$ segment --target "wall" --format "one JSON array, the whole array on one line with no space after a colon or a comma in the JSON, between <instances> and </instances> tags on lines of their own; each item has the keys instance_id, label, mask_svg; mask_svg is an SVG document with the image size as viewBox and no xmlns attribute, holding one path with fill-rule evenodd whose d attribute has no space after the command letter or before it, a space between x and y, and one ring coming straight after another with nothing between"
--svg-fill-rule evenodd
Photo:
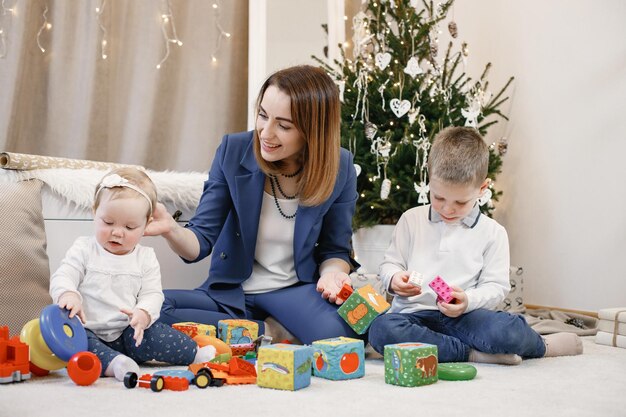
<instances>
[{"instance_id":1,"label":"wall","mask_svg":"<svg viewBox=\"0 0 626 417\"><path fill-rule=\"evenodd\" d=\"M478 78L485 63L494 63L489 79L492 89L502 85L511 74L516 77L507 109L512 121L495 126L487 139L490 143L506 135L509 146L497 187L505 192L494 216L508 229L511 245L512 263L524 267L525 303L594 312L600 308L626 305L626 274L620 260L626 250L626 192L621 180L626 177L626 169L621 157L626 151L626 119L623 115L623 101L626 96L626 1L606 0L600 5L592 0L515 1L511 0L458 0L454 7L454 16L459 28L459 38L468 41L470 52L468 72ZM310 54L319 54L326 41L318 23L324 21L326 2L270 0L268 11L268 68L307 61Z\"/></svg>"},{"instance_id":2,"label":"wall","mask_svg":"<svg viewBox=\"0 0 626 417\"><path fill-rule=\"evenodd\" d=\"M249 14L250 24L249 36L248 129L254 125L253 107L259 90L262 84L269 75L279 69L295 65L307 64L312 65L316 64L310 55L323 56L323 49L326 45L326 37L321 25L327 23L327 1L293 0L256 0L250 2L250 10Z\"/></svg>"},{"instance_id":3,"label":"wall","mask_svg":"<svg viewBox=\"0 0 626 417\"><path fill-rule=\"evenodd\" d=\"M510 110L511 122L493 130L492 142L503 135L509 138L509 148L499 185L505 193L495 217L507 227L511 244L512 263L524 266L526 303L591 311L606 307L626 305L626 274L620 260L626 248L626 218L622 210L626 203L626 192L621 180L626 177L626 169L622 159L626 149L626 119L623 115L623 101L626 97L626 3L619 0L604 1L600 8L597 2L586 0L525 1L458 1L454 11L461 35L470 45L472 64L494 62L491 80L498 86L511 74L516 77Z\"/></svg>"}]
</instances>

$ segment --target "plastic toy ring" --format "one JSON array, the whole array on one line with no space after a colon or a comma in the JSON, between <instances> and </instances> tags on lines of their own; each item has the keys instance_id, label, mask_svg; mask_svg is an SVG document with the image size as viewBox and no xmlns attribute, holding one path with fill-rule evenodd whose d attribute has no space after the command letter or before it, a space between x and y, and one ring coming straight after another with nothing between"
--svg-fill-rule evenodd
<instances>
[{"instance_id":1,"label":"plastic toy ring","mask_svg":"<svg viewBox=\"0 0 626 417\"><path fill-rule=\"evenodd\" d=\"M55 356L50 350L43 339L40 330L39 319L33 319L24 325L20 334L20 340L30 346L30 361L37 367L48 371L52 371L64 368L66 366L66 362Z\"/></svg>"},{"instance_id":2,"label":"plastic toy ring","mask_svg":"<svg viewBox=\"0 0 626 417\"><path fill-rule=\"evenodd\" d=\"M72 356L77 353L88 349L87 335L78 317L69 318L69 310L63 309L54 304L48 306L43 309L39 319L41 333L45 342L53 353L62 360L69 361Z\"/></svg>"},{"instance_id":3,"label":"plastic toy ring","mask_svg":"<svg viewBox=\"0 0 626 417\"><path fill-rule=\"evenodd\" d=\"M79 386L88 386L95 382L100 376L102 369L101 361L93 352L83 351L73 355L67 365L67 371L70 378Z\"/></svg>"},{"instance_id":4,"label":"plastic toy ring","mask_svg":"<svg viewBox=\"0 0 626 417\"><path fill-rule=\"evenodd\" d=\"M440 363L438 366L438 378L442 380L459 381L466 380L470 380L474 378L477 373L477 369L473 366L468 364L462 363Z\"/></svg>"}]
</instances>

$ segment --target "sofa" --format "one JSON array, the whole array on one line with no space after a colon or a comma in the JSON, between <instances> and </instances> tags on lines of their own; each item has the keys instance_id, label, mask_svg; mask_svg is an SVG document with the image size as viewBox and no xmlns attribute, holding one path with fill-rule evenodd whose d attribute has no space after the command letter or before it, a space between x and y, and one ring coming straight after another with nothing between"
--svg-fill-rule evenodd
<instances>
[{"instance_id":1,"label":"sofa","mask_svg":"<svg viewBox=\"0 0 626 417\"><path fill-rule=\"evenodd\" d=\"M48 293L49 277L58 267L66 252L78 236L93 235L91 203L96 184L113 165L74 168L54 167L39 169L12 170L0 169L0 196L0 228L4 237L0 241L0 285L3 289L0 293L0 326L9 325L10 334L18 334L25 323L38 316L42 308L51 303ZM194 212L207 174L195 172L148 171L158 189L159 197L171 213L180 210L179 223L184 224ZM154 248L161 266L163 288L195 288L206 279L209 267L210 257L194 264L186 264L171 251L164 239L157 237L145 237L141 243Z\"/></svg>"}]
</instances>

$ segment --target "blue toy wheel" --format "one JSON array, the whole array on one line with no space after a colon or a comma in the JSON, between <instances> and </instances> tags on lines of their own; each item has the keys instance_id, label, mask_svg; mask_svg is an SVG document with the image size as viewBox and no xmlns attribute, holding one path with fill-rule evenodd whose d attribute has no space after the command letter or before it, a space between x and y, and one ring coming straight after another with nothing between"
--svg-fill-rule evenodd
<instances>
[{"instance_id":1,"label":"blue toy wheel","mask_svg":"<svg viewBox=\"0 0 626 417\"><path fill-rule=\"evenodd\" d=\"M77 353L88 349L87 336L85 330L78 317L69 318L69 310L63 309L56 305L52 304L44 308L40 316L40 331L45 342L51 351L60 359L64 361L69 361L72 356Z\"/></svg>"}]
</instances>

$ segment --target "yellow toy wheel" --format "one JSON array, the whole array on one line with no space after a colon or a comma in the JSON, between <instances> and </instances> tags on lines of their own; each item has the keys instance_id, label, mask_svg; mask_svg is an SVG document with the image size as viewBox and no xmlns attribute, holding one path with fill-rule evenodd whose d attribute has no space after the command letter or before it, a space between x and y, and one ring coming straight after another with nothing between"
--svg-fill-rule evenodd
<instances>
[{"instance_id":1,"label":"yellow toy wheel","mask_svg":"<svg viewBox=\"0 0 626 417\"><path fill-rule=\"evenodd\" d=\"M46 344L41 334L39 322L39 318L32 320L25 324L20 334L20 340L30 346L30 361L38 367L50 371L66 368L67 362L63 361L52 353Z\"/></svg>"}]
</instances>

